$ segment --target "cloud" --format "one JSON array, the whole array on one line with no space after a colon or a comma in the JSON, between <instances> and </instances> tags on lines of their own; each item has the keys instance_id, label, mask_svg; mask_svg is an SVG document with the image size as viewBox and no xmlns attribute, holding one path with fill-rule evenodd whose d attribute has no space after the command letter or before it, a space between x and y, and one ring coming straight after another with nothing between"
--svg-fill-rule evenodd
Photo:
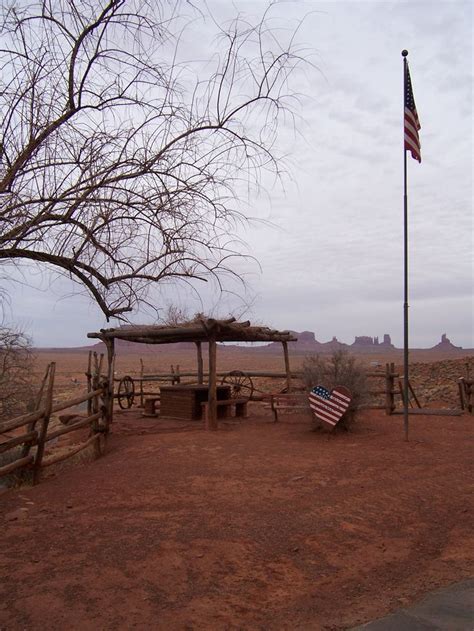
<instances>
[{"instance_id":1,"label":"cloud","mask_svg":"<svg viewBox=\"0 0 474 631\"><path fill-rule=\"evenodd\" d=\"M316 69L296 77L297 88L306 94L295 131L289 120L280 138L280 148L292 170L293 182L286 180L282 189L269 178L262 180L267 192L253 191L247 206L249 215L268 219L272 224L254 224L240 232L262 267L238 260L235 267L250 281L246 291L236 283L229 287L242 297L219 293L214 285L198 285L195 293L184 287L170 287L156 293L157 306L174 300L191 311L217 309L224 313L250 304L250 317L283 329L314 330L318 339L325 341L333 336L350 343L356 335L380 335L390 333L398 346L402 345L403 246L402 49L407 47L416 101L421 121L422 164L409 159L410 334L413 346L433 346L445 331L455 344L474 347L472 291L472 11L470 3L459 2L338 2L278 3L273 8L279 16L293 21L295 6L300 11L314 11L301 30L301 42L316 47ZM58 339L61 323L68 320L71 333L60 338L67 344L85 342L85 333L103 326L101 315L82 298L58 301L61 292L68 293L71 285L58 285L55 295L14 293L15 317L28 324L37 339L47 344ZM198 59L205 54L197 37L188 53ZM230 3L214 4L224 18L234 10ZM255 11L256 4L236 2L237 9ZM135 319L148 317L142 312Z\"/></svg>"}]
</instances>

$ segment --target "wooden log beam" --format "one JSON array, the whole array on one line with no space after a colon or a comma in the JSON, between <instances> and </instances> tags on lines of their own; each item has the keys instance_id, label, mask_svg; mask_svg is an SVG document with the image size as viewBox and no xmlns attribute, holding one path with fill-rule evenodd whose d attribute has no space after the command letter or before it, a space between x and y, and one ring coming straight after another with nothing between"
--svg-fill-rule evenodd
<instances>
[{"instance_id":1,"label":"wooden log beam","mask_svg":"<svg viewBox=\"0 0 474 631\"><path fill-rule=\"evenodd\" d=\"M53 406L51 412L54 413L61 411L70 407L72 407L89 400L103 393L103 388L98 388L90 392L57 404Z\"/></svg>"},{"instance_id":2,"label":"wooden log beam","mask_svg":"<svg viewBox=\"0 0 474 631\"><path fill-rule=\"evenodd\" d=\"M91 392L93 388L92 383L92 351L89 351L88 356L88 367L86 375L87 379L87 392ZM88 415L92 413L92 401L90 398L87 402L87 411Z\"/></svg>"},{"instance_id":3,"label":"wooden log beam","mask_svg":"<svg viewBox=\"0 0 474 631\"><path fill-rule=\"evenodd\" d=\"M45 411L38 437L38 443L35 456L33 468L33 484L37 484L39 482L41 469L41 464L44 452L45 442L50 418L52 411L53 392L54 386L55 370L56 366L55 362L51 362L49 366L49 379L46 394L45 407Z\"/></svg>"},{"instance_id":4,"label":"wooden log beam","mask_svg":"<svg viewBox=\"0 0 474 631\"><path fill-rule=\"evenodd\" d=\"M0 444L0 454L5 452L14 447L21 444L28 444L30 445L35 443L38 437L38 433L36 431L32 431L12 438L6 442Z\"/></svg>"},{"instance_id":5,"label":"wooden log beam","mask_svg":"<svg viewBox=\"0 0 474 631\"><path fill-rule=\"evenodd\" d=\"M290 367L288 347L288 344L285 340L282 344L284 355L285 368L287 387L287 391L290 392L291 390L291 372Z\"/></svg>"},{"instance_id":6,"label":"wooden log beam","mask_svg":"<svg viewBox=\"0 0 474 631\"><path fill-rule=\"evenodd\" d=\"M140 358L140 408L144 408L144 391L143 387L144 367L144 363L142 358Z\"/></svg>"},{"instance_id":7,"label":"wooden log beam","mask_svg":"<svg viewBox=\"0 0 474 631\"><path fill-rule=\"evenodd\" d=\"M381 405L371 404L360 404L362 405L358 405L356 409L374 409L385 410L386 408L385 404Z\"/></svg>"},{"instance_id":8,"label":"wooden log beam","mask_svg":"<svg viewBox=\"0 0 474 631\"><path fill-rule=\"evenodd\" d=\"M66 434L81 428L88 425L97 420L101 418L101 412L97 412L75 423L65 426L53 431L46 435L45 442L47 442L62 435Z\"/></svg>"},{"instance_id":9,"label":"wooden log beam","mask_svg":"<svg viewBox=\"0 0 474 631\"><path fill-rule=\"evenodd\" d=\"M257 377L283 379L287 376L287 372L279 372L261 371L244 369L241 371L251 377ZM176 375L176 373L151 373L149 374L144 374L143 377L133 377L134 381L163 381L172 380ZM196 379L198 378L198 372L194 371L185 371L180 373L180 377L190 377ZM291 370L291 377L296 379L302 377L303 373L300 371ZM216 371L217 376L225 376L230 371L226 370L227 371ZM203 372L203 377L208 377L209 373L207 371ZM121 381L116 377L115 382Z\"/></svg>"},{"instance_id":10,"label":"wooden log beam","mask_svg":"<svg viewBox=\"0 0 474 631\"><path fill-rule=\"evenodd\" d=\"M40 409L40 410L17 417L0 425L0 433L5 433L27 424L32 423L39 420L45 413L44 409Z\"/></svg>"},{"instance_id":11,"label":"wooden log beam","mask_svg":"<svg viewBox=\"0 0 474 631\"><path fill-rule=\"evenodd\" d=\"M217 430L217 409L216 405L217 397L216 384L217 386L216 353L216 343L215 339L209 339L209 372L208 405L208 414L206 420L206 429L211 430Z\"/></svg>"},{"instance_id":12,"label":"wooden log beam","mask_svg":"<svg viewBox=\"0 0 474 631\"><path fill-rule=\"evenodd\" d=\"M197 377L199 385L204 383L203 357L202 354L202 346L201 342L196 342L197 358Z\"/></svg>"},{"instance_id":13,"label":"wooden log beam","mask_svg":"<svg viewBox=\"0 0 474 631\"><path fill-rule=\"evenodd\" d=\"M105 411L104 418L106 427L108 431L110 425L113 421L114 390L114 377L115 355L115 342L113 338L105 341L107 349L107 386L103 396L104 406Z\"/></svg>"},{"instance_id":14,"label":"wooden log beam","mask_svg":"<svg viewBox=\"0 0 474 631\"><path fill-rule=\"evenodd\" d=\"M96 434L91 437L84 443L78 446L72 448L65 453L59 454L58 455L49 457L43 460L42 464L42 468L44 468L60 462L66 460L66 459L75 455L89 446L100 441L101 434Z\"/></svg>"},{"instance_id":15,"label":"wooden log beam","mask_svg":"<svg viewBox=\"0 0 474 631\"><path fill-rule=\"evenodd\" d=\"M18 469L30 465L34 460L34 456L30 455L23 458L21 458L0 468L0 477L7 475L12 472Z\"/></svg>"},{"instance_id":16,"label":"wooden log beam","mask_svg":"<svg viewBox=\"0 0 474 631\"><path fill-rule=\"evenodd\" d=\"M414 408L407 410L410 415L448 416L461 416L463 411L455 409L450 409L418 408ZM394 414L398 414L400 415L404 413L404 410L398 409L391 412Z\"/></svg>"},{"instance_id":17,"label":"wooden log beam","mask_svg":"<svg viewBox=\"0 0 474 631\"><path fill-rule=\"evenodd\" d=\"M385 377L385 398L386 396L385 405L385 410L387 415L391 415L395 407L394 402L393 388L394 384L394 379L390 365L387 362L386 366Z\"/></svg>"}]
</instances>

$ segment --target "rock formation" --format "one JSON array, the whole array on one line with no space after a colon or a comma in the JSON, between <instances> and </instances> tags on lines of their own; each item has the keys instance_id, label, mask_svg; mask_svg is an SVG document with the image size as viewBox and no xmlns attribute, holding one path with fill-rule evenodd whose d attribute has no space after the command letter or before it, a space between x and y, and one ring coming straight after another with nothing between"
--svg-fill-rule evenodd
<instances>
[{"instance_id":1,"label":"rock formation","mask_svg":"<svg viewBox=\"0 0 474 631\"><path fill-rule=\"evenodd\" d=\"M453 345L447 336L444 332L441 337L441 341L436 345L429 350L433 350L442 351L457 350L462 350L462 347L460 347Z\"/></svg>"}]
</instances>

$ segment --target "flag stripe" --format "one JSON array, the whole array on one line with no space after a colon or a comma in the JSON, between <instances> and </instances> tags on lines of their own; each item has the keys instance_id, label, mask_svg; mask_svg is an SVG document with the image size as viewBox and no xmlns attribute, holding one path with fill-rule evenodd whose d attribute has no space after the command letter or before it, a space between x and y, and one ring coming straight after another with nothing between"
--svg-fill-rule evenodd
<instances>
[{"instance_id":1,"label":"flag stripe","mask_svg":"<svg viewBox=\"0 0 474 631\"><path fill-rule=\"evenodd\" d=\"M338 412L336 411L344 412L347 408L347 404L343 405L337 404L336 402L332 402L331 405L328 405L328 401L325 399L321 399L316 396L313 398L314 404L322 408L332 412Z\"/></svg>"},{"instance_id":2,"label":"flag stripe","mask_svg":"<svg viewBox=\"0 0 474 631\"><path fill-rule=\"evenodd\" d=\"M405 151L410 151L413 158L420 162L421 162L421 147L418 132L421 128L415 103L413 94L410 74L407 61L406 63L405 90L404 101L405 99L404 118L404 145Z\"/></svg>"},{"instance_id":3,"label":"flag stripe","mask_svg":"<svg viewBox=\"0 0 474 631\"><path fill-rule=\"evenodd\" d=\"M317 412L326 418L333 419L336 423L339 418L340 418L340 414L335 414L331 412L331 411L321 407L320 405L316 404L312 405L310 404L312 408L315 412Z\"/></svg>"}]
</instances>

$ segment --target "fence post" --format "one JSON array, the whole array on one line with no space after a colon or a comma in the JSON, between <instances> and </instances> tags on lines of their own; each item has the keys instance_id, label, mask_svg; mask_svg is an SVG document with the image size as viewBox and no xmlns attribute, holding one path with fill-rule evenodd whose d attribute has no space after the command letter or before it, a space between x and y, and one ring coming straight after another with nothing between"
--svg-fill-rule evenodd
<instances>
[{"instance_id":1,"label":"fence post","mask_svg":"<svg viewBox=\"0 0 474 631\"><path fill-rule=\"evenodd\" d=\"M95 353L94 358L94 372L91 376L91 390L88 392L94 391L100 387L100 372L97 360L97 357ZM88 414L89 416L98 412L100 406L99 399L99 395L95 395L92 399L89 399L88 404ZM99 429L99 420L93 421L92 430L96 433Z\"/></svg>"},{"instance_id":2,"label":"fence post","mask_svg":"<svg viewBox=\"0 0 474 631\"><path fill-rule=\"evenodd\" d=\"M142 358L140 358L140 367L141 365L140 372L140 407L143 408L144 406L144 394L143 385L144 367L144 363Z\"/></svg>"},{"instance_id":3,"label":"fence post","mask_svg":"<svg viewBox=\"0 0 474 631\"><path fill-rule=\"evenodd\" d=\"M48 364L37 396L35 402L35 406L34 411L39 410L42 401L44 390L48 377L50 369L51 364ZM24 445L22 450L21 457L23 458L28 456L30 452L32 445L31 443ZM27 426L28 432L34 432L35 428L38 421L34 421Z\"/></svg>"},{"instance_id":4,"label":"fence post","mask_svg":"<svg viewBox=\"0 0 474 631\"><path fill-rule=\"evenodd\" d=\"M39 434L36 455L33 465L33 484L35 484L39 481L41 470L41 465L44 453L44 450L49 422L52 409L55 371L56 363L52 361L49 366L49 380L46 394L45 411L42 421L42 425Z\"/></svg>"},{"instance_id":5,"label":"fence post","mask_svg":"<svg viewBox=\"0 0 474 631\"><path fill-rule=\"evenodd\" d=\"M386 365L386 375L385 379L386 389L386 406L385 404L386 415L391 415L395 406L394 405L394 394L393 390L394 384L394 379L392 369L391 371L392 366L388 363Z\"/></svg>"},{"instance_id":6,"label":"fence post","mask_svg":"<svg viewBox=\"0 0 474 631\"><path fill-rule=\"evenodd\" d=\"M89 351L88 356L88 366L86 374L87 380L87 392L89 393L93 390L92 381L92 355L93 351ZM87 413L89 417L92 412L92 406L90 398L87 403Z\"/></svg>"}]
</instances>

